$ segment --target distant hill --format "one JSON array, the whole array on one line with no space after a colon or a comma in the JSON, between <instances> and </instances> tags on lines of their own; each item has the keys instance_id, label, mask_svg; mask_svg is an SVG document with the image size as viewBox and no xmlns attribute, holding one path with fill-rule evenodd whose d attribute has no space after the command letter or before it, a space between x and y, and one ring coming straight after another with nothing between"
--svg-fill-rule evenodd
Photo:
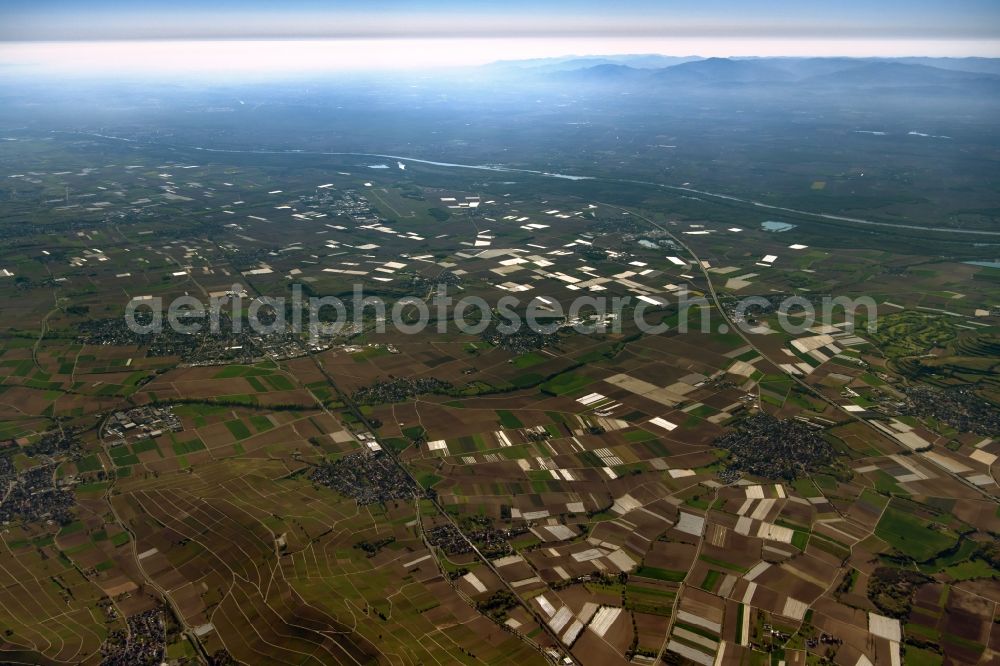
<instances>
[{"instance_id":1,"label":"distant hill","mask_svg":"<svg viewBox=\"0 0 1000 666\"><path fill-rule=\"evenodd\" d=\"M640 84L655 87L705 87L743 85L797 85L827 87L840 85L858 87L911 87L965 85L1000 85L1000 59L969 58L963 59L906 58L902 59L848 58L684 58L665 66L655 67L639 67L636 63L651 64L663 60L662 56L618 56L614 57L591 57L527 61L530 66L520 66L516 62L504 64L506 71L516 71L564 82L625 85ZM974 71L960 69L963 65Z\"/></svg>"},{"instance_id":2,"label":"distant hill","mask_svg":"<svg viewBox=\"0 0 1000 666\"><path fill-rule=\"evenodd\" d=\"M723 58L709 58L703 60L685 63L662 69L655 74L654 79L659 82L681 84L757 83L787 82L796 79L795 75L765 60L743 60Z\"/></svg>"},{"instance_id":3,"label":"distant hill","mask_svg":"<svg viewBox=\"0 0 1000 666\"><path fill-rule=\"evenodd\" d=\"M894 59L895 62L923 65L943 69L1000 75L1000 59L975 57L963 58L931 58L911 57Z\"/></svg>"},{"instance_id":4,"label":"distant hill","mask_svg":"<svg viewBox=\"0 0 1000 666\"><path fill-rule=\"evenodd\" d=\"M919 64L909 64L891 61L875 61L862 64L835 72L809 77L806 81L814 83L862 86L917 86L959 83L977 81L1000 81L1000 76L994 74L946 69Z\"/></svg>"},{"instance_id":5,"label":"distant hill","mask_svg":"<svg viewBox=\"0 0 1000 666\"><path fill-rule=\"evenodd\" d=\"M628 55L602 56L572 56L509 61L500 61L486 66L494 69L545 72L576 71L606 65L617 65L637 69L659 69L695 60L701 60L699 56L666 56L655 54L632 54Z\"/></svg>"},{"instance_id":6,"label":"distant hill","mask_svg":"<svg viewBox=\"0 0 1000 666\"><path fill-rule=\"evenodd\" d=\"M591 82L595 83L628 82L649 80L651 71L618 64L602 64L578 69L556 71L549 75L561 81L573 81L582 83Z\"/></svg>"}]
</instances>

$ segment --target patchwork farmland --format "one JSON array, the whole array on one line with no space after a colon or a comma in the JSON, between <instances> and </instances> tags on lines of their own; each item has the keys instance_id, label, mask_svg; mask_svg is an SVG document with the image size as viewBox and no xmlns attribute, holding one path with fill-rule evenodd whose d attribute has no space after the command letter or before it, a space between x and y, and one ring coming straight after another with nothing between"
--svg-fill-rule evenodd
<instances>
[{"instance_id":1,"label":"patchwork farmland","mask_svg":"<svg viewBox=\"0 0 1000 666\"><path fill-rule=\"evenodd\" d=\"M463 172L440 165L349 156L258 156L128 144L92 135L18 138L0 157L4 177L33 167L3 215L40 226L0 254L13 276L0 278L0 296L8 323L0 334L0 423L3 532L0 553L0 660L11 663L524 664L528 663L881 664L991 663L1000 652L998 558L996 268L841 245L801 220L778 232L753 208L731 209L657 187L637 188L626 203L615 194L621 183ZM468 312L463 331L454 311L437 314L419 333L384 325L395 307L405 325L420 318L403 297L430 298L441 289L491 302L518 295L517 314L536 307L551 329L507 331L498 307ZM124 312L182 296L222 302L219 330L139 333L124 325ZM246 299L297 294L341 297L352 317L317 337L290 325L308 306L289 302L266 311L270 331L252 331ZM883 276L872 313L836 310L828 323L779 310L780 296L813 297L837 288L855 297L875 274ZM557 311L581 295L623 299L619 310ZM357 284L387 303L389 314L350 301ZM751 310L736 307L747 294L759 297ZM884 318L886 327L868 330L869 317Z\"/></svg>"}]
</instances>

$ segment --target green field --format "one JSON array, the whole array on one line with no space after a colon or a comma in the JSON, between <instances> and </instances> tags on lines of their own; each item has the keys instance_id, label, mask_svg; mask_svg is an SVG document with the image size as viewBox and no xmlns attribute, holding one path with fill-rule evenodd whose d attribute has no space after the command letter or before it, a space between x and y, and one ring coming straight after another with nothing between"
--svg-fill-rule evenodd
<instances>
[{"instance_id":1,"label":"green field","mask_svg":"<svg viewBox=\"0 0 1000 666\"><path fill-rule=\"evenodd\" d=\"M932 530L930 521L918 517L901 509L894 501L885 511L875 530L876 535L907 556L917 561L924 561L930 559L943 550L952 546L957 541L957 535L939 526Z\"/></svg>"},{"instance_id":2,"label":"green field","mask_svg":"<svg viewBox=\"0 0 1000 666\"><path fill-rule=\"evenodd\" d=\"M505 428L515 429L523 427L523 423L509 410L497 410L498 419L501 425Z\"/></svg>"},{"instance_id":3,"label":"green field","mask_svg":"<svg viewBox=\"0 0 1000 666\"><path fill-rule=\"evenodd\" d=\"M688 572L680 571L673 571L655 567L643 566L639 566L634 573L637 576L670 582L678 582L683 581Z\"/></svg>"},{"instance_id":4,"label":"green field","mask_svg":"<svg viewBox=\"0 0 1000 666\"><path fill-rule=\"evenodd\" d=\"M708 591L714 590L715 586L724 575L720 572L713 569L709 569L699 587L703 590Z\"/></svg>"},{"instance_id":5,"label":"green field","mask_svg":"<svg viewBox=\"0 0 1000 666\"><path fill-rule=\"evenodd\" d=\"M251 432L247 426L242 420L236 419L224 422L227 428L237 440L245 439L251 436Z\"/></svg>"},{"instance_id":6,"label":"green field","mask_svg":"<svg viewBox=\"0 0 1000 666\"><path fill-rule=\"evenodd\" d=\"M563 395L575 392L585 387L593 381L582 374L572 373L563 373L544 383L540 387L542 391L555 395Z\"/></svg>"},{"instance_id":7,"label":"green field","mask_svg":"<svg viewBox=\"0 0 1000 666\"><path fill-rule=\"evenodd\" d=\"M173 443L172 447L173 451L176 456L182 456L188 453L191 453L202 450L206 448L205 444L199 439L189 441Z\"/></svg>"}]
</instances>

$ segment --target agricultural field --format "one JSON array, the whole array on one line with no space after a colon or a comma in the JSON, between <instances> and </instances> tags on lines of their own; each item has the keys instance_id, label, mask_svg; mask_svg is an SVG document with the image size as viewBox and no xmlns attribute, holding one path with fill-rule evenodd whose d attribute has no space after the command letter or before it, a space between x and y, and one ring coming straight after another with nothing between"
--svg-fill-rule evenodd
<instances>
[{"instance_id":1,"label":"agricultural field","mask_svg":"<svg viewBox=\"0 0 1000 666\"><path fill-rule=\"evenodd\" d=\"M0 576L0 661L7 663L415 664L641 663L754 664L988 664L997 660L1000 586L998 457L1000 453L1000 295L995 269L929 253L922 233L872 231L855 247L842 240L857 229L793 212L785 214L608 176L572 181L541 170L499 170L361 154L213 152L151 139L140 144L94 133L51 134L21 131L0 151L0 222L13 233L0 249L0 441ZM185 297L173 316L184 325L199 319L192 301L217 305L218 325L191 332L130 327L126 319ZM872 302L810 317L826 294ZM545 329L507 329L503 312L526 318L533 308ZM433 296L481 298L485 308L437 308ZM309 298L336 297L342 305L312 312ZM294 325L311 314L324 330Z\"/></svg>"}]
</instances>

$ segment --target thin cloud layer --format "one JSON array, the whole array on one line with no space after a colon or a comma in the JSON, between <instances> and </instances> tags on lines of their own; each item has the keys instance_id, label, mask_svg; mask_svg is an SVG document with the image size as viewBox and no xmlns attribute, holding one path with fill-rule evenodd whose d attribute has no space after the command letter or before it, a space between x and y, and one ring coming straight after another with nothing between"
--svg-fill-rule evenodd
<instances>
[{"instance_id":1,"label":"thin cloud layer","mask_svg":"<svg viewBox=\"0 0 1000 666\"><path fill-rule=\"evenodd\" d=\"M437 1L360 3L355 1L322 4L301 0L278 3L254 1L241 2L137 1L126 3L103 0L87 2L9 0L0 5L0 41L20 41L190 39L429 39L554 37L559 38L635 37L656 38L744 38L935 39L986 40L1000 38L1000 7L996 3L971 0L952 2L920 0L844 1L821 8L789 0L753 3L724 0L657 2L642 1L614 5L577 0L568 2L511 0L500 5Z\"/></svg>"}]
</instances>

